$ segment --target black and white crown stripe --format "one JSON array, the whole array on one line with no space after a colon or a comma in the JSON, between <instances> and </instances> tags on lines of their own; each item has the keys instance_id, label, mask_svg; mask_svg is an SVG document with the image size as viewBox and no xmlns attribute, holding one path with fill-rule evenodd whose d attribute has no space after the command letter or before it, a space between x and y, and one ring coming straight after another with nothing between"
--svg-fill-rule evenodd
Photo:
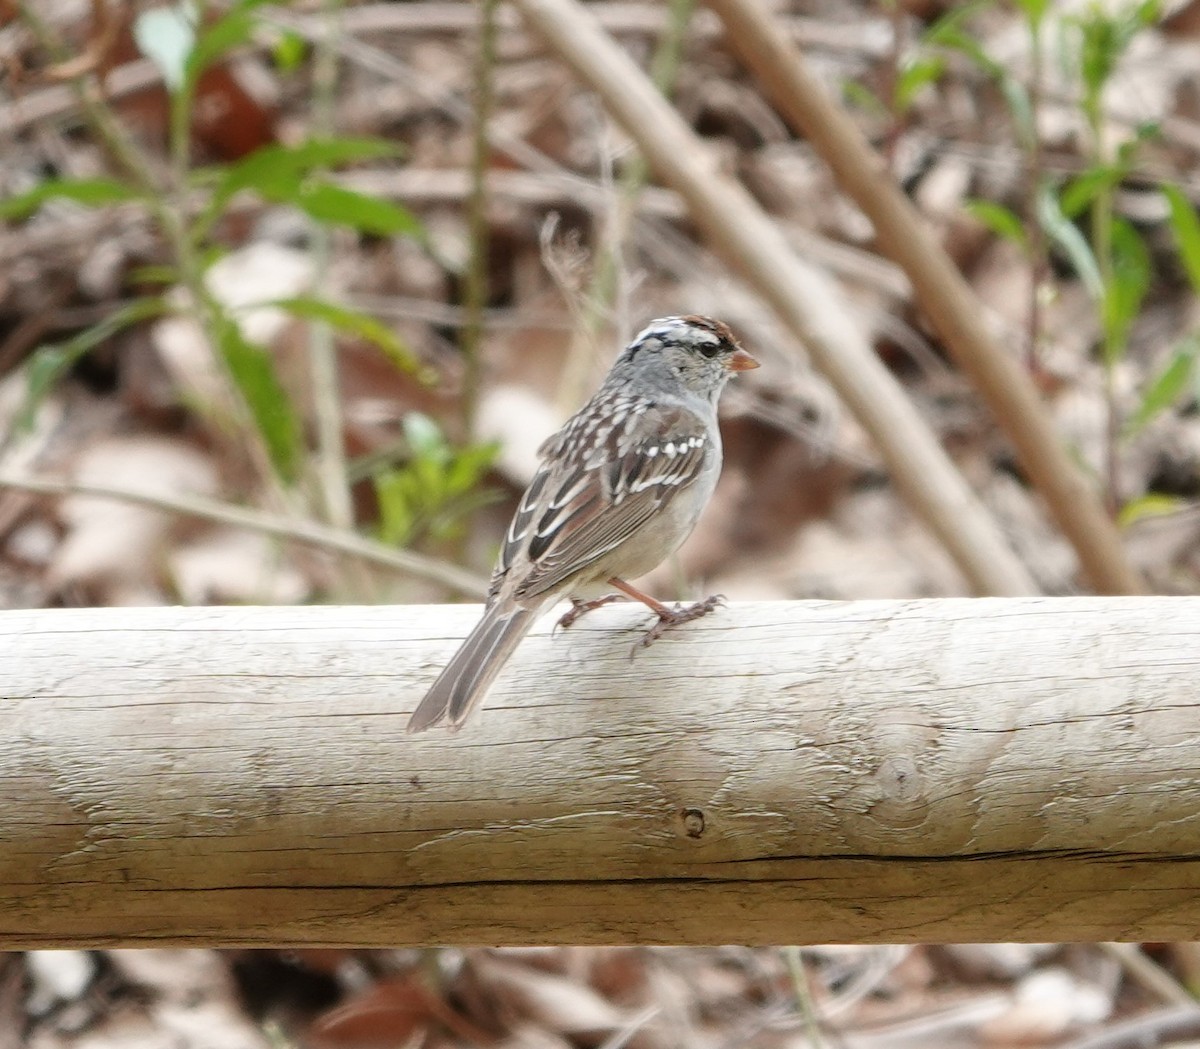
<instances>
[{"instance_id":1,"label":"black and white crown stripe","mask_svg":"<svg viewBox=\"0 0 1200 1049\"><path fill-rule=\"evenodd\" d=\"M657 320L638 333L630 343L630 350L638 347L644 342L654 338L660 342L670 340L687 343L691 345L718 345L722 340L722 334L711 320L697 316L671 316Z\"/></svg>"}]
</instances>

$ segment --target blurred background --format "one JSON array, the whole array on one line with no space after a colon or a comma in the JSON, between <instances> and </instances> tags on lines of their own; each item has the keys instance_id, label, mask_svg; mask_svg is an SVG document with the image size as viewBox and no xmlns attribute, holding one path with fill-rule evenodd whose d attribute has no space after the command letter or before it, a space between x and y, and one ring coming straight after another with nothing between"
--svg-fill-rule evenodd
<instances>
[{"instance_id":1,"label":"blurred background","mask_svg":"<svg viewBox=\"0 0 1200 1049\"><path fill-rule=\"evenodd\" d=\"M597 98L507 3L10 0L0 4L0 607L476 601L541 441L589 396L628 337L657 315L701 312L727 321L764 366L732 383L721 404L726 466L715 498L686 547L647 582L663 598L720 592L732 599L893 598L971 594L953 559L892 486L881 453L756 289L711 252L678 195L657 179ZM1035 382L1059 437L1119 528L1125 554L1152 593L1200 591L1200 177L1200 2L843 2L771 3L771 16L872 144L973 289L996 341ZM180 951L35 952L0 957L0 1047L512 1045L558 1047L1197 1045L1200 955L1192 944L1004 946L222 952ZM805 139L793 133L727 45L715 14L686 0L601 0L583 5L655 81L725 173L741 181L801 256L834 278L845 311L918 409L1043 594L1089 592L1072 551L1019 469L1009 442L915 305L906 274L877 251L871 226Z\"/></svg>"}]
</instances>

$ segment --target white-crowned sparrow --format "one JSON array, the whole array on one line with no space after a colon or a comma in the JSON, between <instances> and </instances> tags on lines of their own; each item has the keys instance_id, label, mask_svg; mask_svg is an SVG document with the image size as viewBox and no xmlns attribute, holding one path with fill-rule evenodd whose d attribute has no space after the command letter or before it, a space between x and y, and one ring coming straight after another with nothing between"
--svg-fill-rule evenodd
<instances>
[{"instance_id":1,"label":"white-crowned sparrow","mask_svg":"<svg viewBox=\"0 0 1200 1049\"><path fill-rule=\"evenodd\" d=\"M493 575L483 617L426 694L407 724L412 733L446 720L453 728L463 724L546 603L570 595L574 608L560 620L565 627L587 611L620 595L583 602L581 596L613 588L650 606L659 619L642 643L647 644L669 627L703 616L720 602L718 597L673 610L624 582L649 572L680 546L692 530L715 487L723 460L716 405L726 381L736 372L759 366L722 322L698 316L675 316L653 321L620 353L604 383L590 401L540 448L542 464L524 494L509 527Z\"/></svg>"}]
</instances>

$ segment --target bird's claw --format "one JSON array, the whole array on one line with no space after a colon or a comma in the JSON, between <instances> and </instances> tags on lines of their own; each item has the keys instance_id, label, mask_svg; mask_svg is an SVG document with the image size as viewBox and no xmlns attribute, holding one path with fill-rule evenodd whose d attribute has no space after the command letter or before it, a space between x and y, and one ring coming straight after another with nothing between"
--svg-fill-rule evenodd
<instances>
[{"instance_id":1,"label":"bird's claw","mask_svg":"<svg viewBox=\"0 0 1200 1049\"><path fill-rule=\"evenodd\" d=\"M685 607L678 604L665 615L659 614L658 620L632 648L631 658L640 650L648 647L670 629L703 617L725 603L724 595L717 594Z\"/></svg>"}]
</instances>

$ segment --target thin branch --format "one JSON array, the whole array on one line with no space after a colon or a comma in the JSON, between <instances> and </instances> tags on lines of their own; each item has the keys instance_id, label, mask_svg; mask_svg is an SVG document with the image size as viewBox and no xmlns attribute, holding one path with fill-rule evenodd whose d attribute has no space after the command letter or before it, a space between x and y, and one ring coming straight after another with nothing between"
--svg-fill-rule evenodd
<instances>
[{"instance_id":1,"label":"thin branch","mask_svg":"<svg viewBox=\"0 0 1200 1049\"><path fill-rule=\"evenodd\" d=\"M491 149L489 131L493 100L497 26L497 0L483 0L478 6L478 40L474 63L474 96L470 174L470 191L467 203L467 211L470 247L467 262L464 303L467 321L460 334L465 367L462 388L462 409L465 437L469 440L473 433L481 379L481 354L485 311L489 294L489 265L488 180Z\"/></svg>"},{"instance_id":2,"label":"thin branch","mask_svg":"<svg viewBox=\"0 0 1200 1049\"><path fill-rule=\"evenodd\" d=\"M1121 942L1105 942L1100 945L1105 952L1116 958L1127 974L1145 989L1169 1004L1197 1007L1196 999L1184 986L1162 967L1149 958L1138 944Z\"/></svg>"},{"instance_id":3,"label":"thin branch","mask_svg":"<svg viewBox=\"0 0 1200 1049\"><path fill-rule=\"evenodd\" d=\"M1115 1023L1100 1031L1063 1044L1063 1049L1139 1049L1146 1046L1166 1045L1169 1041L1173 1044L1187 1040L1189 1045L1200 1033L1200 1006L1193 1004L1161 1007L1148 1013Z\"/></svg>"},{"instance_id":4,"label":"thin branch","mask_svg":"<svg viewBox=\"0 0 1200 1049\"><path fill-rule=\"evenodd\" d=\"M364 561L446 586L464 595L476 597L486 594L488 584L482 577L426 555L392 548L347 531L338 530L317 522L294 519L249 508L239 507L197 496L156 493L85 483L0 473L0 491L6 488L51 496L85 495L119 500L282 538L342 553Z\"/></svg>"},{"instance_id":5,"label":"thin branch","mask_svg":"<svg viewBox=\"0 0 1200 1049\"><path fill-rule=\"evenodd\" d=\"M799 946L784 946L782 950L792 981L793 990L797 1006L809 1044L816 1049L825 1049L826 1043L814 1006L811 988Z\"/></svg>"},{"instance_id":6,"label":"thin branch","mask_svg":"<svg viewBox=\"0 0 1200 1049\"><path fill-rule=\"evenodd\" d=\"M1045 500L1058 525L1076 549L1084 571L1099 592L1140 593L1146 587L1127 559L1119 533L1094 489L1071 458L1054 429L1031 379L1012 357L995 344L986 326L986 313L976 296L848 116L837 106L759 0L707 0L726 24L730 37L749 67L755 71L787 121L808 138L832 169L842 187L872 220L883 248L909 274L917 299L960 366L966 371L1008 435L1029 478Z\"/></svg>"},{"instance_id":7,"label":"thin branch","mask_svg":"<svg viewBox=\"0 0 1200 1049\"><path fill-rule=\"evenodd\" d=\"M875 353L827 275L799 259L776 224L741 185L719 172L703 144L624 51L606 36L582 5L572 0L517 0L518 9L605 103L637 143L658 175L686 199L694 223L707 234L714 251L745 277L773 309L873 437L898 485L978 592L1016 595L1036 591L1036 583L1005 541L999 529L951 463L923 419Z\"/></svg>"},{"instance_id":8,"label":"thin branch","mask_svg":"<svg viewBox=\"0 0 1200 1049\"><path fill-rule=\"evenodd\" d=\"M328 323L315 319L308 324L308 350L311 366L316 438L315 472L320 489L322 510L329 523L344 531L353 526L353 509L346 468L338 359L333 331ZM335 108L338 77L338 54L336 43L341 33L340 0L324 0L322 16L327 30L315 46L313 66L313 130L319 138L331 138L336 132ZM312 220L310 226L315 288L324 287L329 273L332 250L332 235L328 225Z\"/></svg>"}]
</instances>

